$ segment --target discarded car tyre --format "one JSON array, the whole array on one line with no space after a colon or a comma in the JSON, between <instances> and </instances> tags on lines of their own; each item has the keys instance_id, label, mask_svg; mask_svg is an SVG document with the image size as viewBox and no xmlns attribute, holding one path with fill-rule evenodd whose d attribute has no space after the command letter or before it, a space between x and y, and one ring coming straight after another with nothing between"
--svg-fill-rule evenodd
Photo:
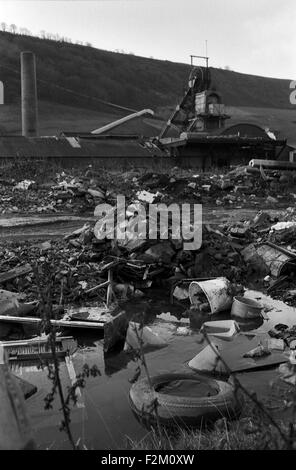
<instances>
[{"instance_id":1,"label":"discarded car tyre","mask_svg":"<svg viewBox=\"0 0 296 470\"><path fill-rule=\"evenodd\" d=\"M213 422L223 417L231 419L239 415L243 404L242 397L235 393L233 388L229 383L218 380L199 374L165 374L156 376L151 378L152 389L147 378L139 381L132 386L129 393L131 407L138 420L147 427L154 425L156 420L155 415L155 408L161 425L172 427L179 426L193 427L202 425Z\"/></svg>"}]
</instances>

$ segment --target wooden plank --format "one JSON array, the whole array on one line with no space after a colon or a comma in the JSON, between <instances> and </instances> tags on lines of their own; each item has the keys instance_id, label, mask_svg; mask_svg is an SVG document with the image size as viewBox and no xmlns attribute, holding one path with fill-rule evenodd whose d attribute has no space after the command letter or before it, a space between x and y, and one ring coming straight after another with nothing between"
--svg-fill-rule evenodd
<instances>
[{"instance_id":1,"label":"wooden plank","mask_svg":"<svg viewBox=\"0 0 296 470\"><path fill-rule=\"evenodd\" d=\"M108 321L107 318L104 322L103 318L100 322L90 322L80 321L58 320L50 320L51 324L58 327L73 328L81 328L100 329L104 329L104 324ZM25 324L38 325L42 320L41 318L31 317L24 317L8 316L0 315L0 322Z\"/></svg>"},{"instance_id":2,"label":"wooden plank","mask_svg":"<svg viewBox=\"0 0 296 470\"><path fill-rule=\"evenodd\" d=\"M71 356L65 356L65 361L67 369L72 386L76 383L77 379L77 377L73 362ZM75 392L75 393L77 400L76 406L79 408L85 408L85 404L84 404L82 395L80 387L76 387Z\"/></svg>"},{"instance_id":3,"label":"wooden plank","mask_svg":"<svg viewBox=\"0 0 296 470\"><path fill-rule=\"evenodd\" d=\"M32 273L32 267L28 264L24 265L26 266L21 267L17 267L6 272L0 274L0 284L10 281L18 277L20 277L30 273L31 271Z\"/></svg>"},{"instance_id":4,"label":"wooden plank","mask_svg":"<svg viewBox=\"0 0 296 470\"><path fill-rule=\"evenodd\" d=\"M244 358L243 356L245 353L258 346L260 342L264 343L267 339L268 335L264 333L257 336L252 337L242 334L238 335L231 343L226 343L221 340L219 351L222 357L228 365L232 372L240 372L254 370L261 370L259 369L275 366L282 363L287 362L287 358L283 352L271 352L270 355L259 358Z\"/></svg>"},{"instance_id":5,"label":"wooden plank","mask_svg":"<svg viewBox=\"0 0 296 470\"><path fill-rule=\"evenodd\" d=\"M106 303L108 308L110 304L111 306L112 299L114 294L113 293L113 285L112 287L113 281L113 274L112 269L109 269L108 274L108 281L107 294L107 298Z\"/></svg>"},{"instance_id":6,"label":"wooden plank","mask_svg":"<svg viewBox=\"0 0 296 470\"><path fill-rule=\"evenodd\" d=\"M78 321L93 322L106 322L110 320L114 315L114 311L105 308L95 307L81 307L75 308L66 309L66 315L70 317L72 322L72 320Z\"/></svg>"},{"instance_id":7,"label":"wooden plank","mask_svg":"<svg viewBox=\"0 0 296 470\"><path fill-rule=\"evenodd\" d=\"M108 352L120 343L124 344L127 330L128 326L128 321L127 316L125 311L121 311L120 313L115 316L108 322L104 326L104 352Z\"/></svg>"},{"instance_id":8,"label":"wooden plank","mask_svg":"<svg viewBox=\"0 0 296 470\"><path fill-rule=\"evenodd\" d=\"M102 283L85 291L85 294L87 294L95 292L95 291L103 288L109 286L109 281L106 281Z\"/></svg>"},{"instance_id":9,"label":"wooden plank","mask_svg":"<svg viewBox=\"0 0 296 470\"><path fill-rule=\"evenodd\" d=\"M44 344L48 342L48 338L47 337L41 338L43 337L38 337L29 339L25 340L21 340L5 341L0 342L0 346L3 346L4 348L8 346L26 346L38 344ZM60 336L56 338L56 342L57 342L73 340L75 339L71 336L69 336L63 337Z\"/></svg>"}]
</instances>

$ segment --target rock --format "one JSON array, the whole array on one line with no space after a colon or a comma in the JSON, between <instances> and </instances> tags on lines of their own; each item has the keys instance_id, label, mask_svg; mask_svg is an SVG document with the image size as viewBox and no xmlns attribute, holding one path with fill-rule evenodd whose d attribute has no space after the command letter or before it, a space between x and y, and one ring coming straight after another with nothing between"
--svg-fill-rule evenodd
<instances>
[{"instance_id":1,"label":"rock","mask_svg":"<svg viewBox=\"0 0 296 470\"><path fill-rule=\"evenodd\" d=\"M42 243L41 243L40 247L41 251L47 251L52 248L51 242L50 241L46 241Z\"/></svg>"},{"instance_id":2,"label":"rock","mask_svg":"<svg viewBox=\"0 0 296 470\"><path fill-rule=\"evenodd\" d=\"M231 181L227 180L222 180L221 187L222 190L230 190L234 189L234 185Z\"/></svg>"},{"instance_id":3,"label":"rock","mask_svg":"<svg viewBox=\"0 0 296 470\"><path fill-rule=\"evenodd\" d=\"M103 199L105 198L105 194L100 190L88 189L87 193L88 192L93 198Z\"/></svg>"},{"instance_id":4,"label":"rock","mask_svg":"<svg viewBox=\"0 0 296 470\"><path fill-rule=\"evenodd\" d=\"M154 245L147 250L146 249L145 254L150 256L156 261L160 261L166 264L168 264L171 262L172 258L175 254L175 252L171 245L172 244L168 241L162 241L164 242Z\"/></svg>"},{"instance_id":5,"label":"rock","mask_svg":"<svg viewBox=\"0 0 296 470\"><path fill-rule=\"evenodd\" d=\"M269 226L270 224L271 219L269 214L266 212L264 212L260 211L255 217L252 223L252 226L255 228L265 228Z\"/></svg>"},{"instance_id":6,"label":"rock","mask_svg":"<svg viewBox=\"0 0 296 470\"><path fill-rule=\"evenodd\" d=\"M183 240L181 239L172 239L170 240L175 250L181 250L183 247Z\"/></svg>"},{"instance_id":7,"label":"rock","mask_svg":"<svg viewBox=\"0 0 296 470\"><path fill-rule=\"evenodd\" d=\"M282 175L279 180L279 181L281 184L285 184L289 182L289 177L286 175Z\"/></svg>"},{"instance_id":8,"label":"rock","mask_svg":"<svg viewBox=\"0 0 296 470\"><path fill-rule=\"evenodd\" d=\"M188 188L195 189L196 189L197 185L196 183L192 182L188 184Z\"/></svg>"},{"instance_id":9,"label":"rock","mask_svg":"<svg viewBox=\"0 0 296 470\"><path fill-rule=\"evenodd\" d=\"M185 300L189 298L188 287L186 287L176 286L173 292L173 297L179 300Z\"/></svg>"},{"instance_id":10,"label":"rock","mask_svg":"<svg viewBox=\"0 0 296 470\"><path fill-rule=\"evenodd\" d=\"M232 227L230 230L230 232L231 236L239 238L244 238L247 234L249 230L249 227L247 226L243 227Z\"/></svg>"},{"instance_id":11,"label":"rock","mask_svg":"<svg viewBox=\"0 0 296 470\"><path fill-rule=\"evenodd\" d=\"M266 202L272 204L277 204L278 202L279 201L275 198L271 196L269 196L266 198Z\"/></svg>"},{"instance_id":12,"label":"rock","mask_svg":"<svg viewBox=\"0 0 296 470\"><path fill-rule=\"evenodd\" d=\"M134 293L134 297L139 298L141 298L145 296L144 292L140 291L142 290L136 289L135 289Z\"/></svg>"},{"instance_id":13,"label":"rock","mask_svg":"<svg viewBox=\"0 0 296 470\"><path fill-rule=\"evenodd\" d=\"M270 185L270 189L273 191L278 191L280 186L279 187L279 183L275 181L271 181Z\"/></svg>"},{"instance_id":14,"label":"rock","mask_svg":"<svg viewBox=\"0 0 296 470\"><path fill-rule=\"evenodd\" d=\"M139 201L146 202L151 204L159 197L160 193L154 193L156 194L146 191L140 191L137 193L137 197Z\"/></svg>"},{"instance_id":15,"label":"rock","mask_svg":"<svg viewBox=\"0 0 296 470\"><path fill-rule=\"evenodd\" d=\"M19 302L20 296L19 294L5 290L0 289L0 309L1 315L17 315L17 312L20 306Z\"/></svg>"},{"instance_id":16,"label":"rock","mask_svg":"<svg viewBox=\"0 0 296 470\"><path fill-rule=\"evenodd\" d=\"M285 364L281 364L278 369L282 380L287 383L293 385L295 388L296 384L296 374L295 365L294 365L290 363L283 363Z\"/></svg>"},{"instance_id":17,"label":"rock","mask_svg":"<svg viewBox=\"0 0 296 470\"><path fill-rule=\"evenodd\" d=\"M21 190L25 191L32 188L35 184L36 187L36 182L32 180L24 180L20 182L12 189L15 190Z\"/></svg>"},{"instance_id":18,"label":"rock","mask_svg":"<svg viewBox=\"0 0 296 470\"><path fill-rule=\"evenodd\" d=\"M175 335L180 336L187 336L191 335L191 330L190 328L186 326L182 326L181 328L181 326L176 329Z\"/></svg>"}]
</instances>

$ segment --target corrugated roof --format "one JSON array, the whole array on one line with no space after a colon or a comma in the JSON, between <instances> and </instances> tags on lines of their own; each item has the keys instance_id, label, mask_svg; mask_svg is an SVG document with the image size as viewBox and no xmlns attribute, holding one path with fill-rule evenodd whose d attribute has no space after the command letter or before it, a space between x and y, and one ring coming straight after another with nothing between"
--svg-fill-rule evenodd
<instances>
[{"instance_id":1,"label":"corrugated roof","mask_svg":"<svg viewBox=\"0 0 296 470\"><path fill-rule=\"evenodd\" d=\"M151 152L141 144L140 140L129 140L125 138L90 140L82 139L78 139L78 147L69 141L71 139L52 137L27 138L22 136L0 136L0 158L25 157L23 158L37 157L43 158L56 157L145 157L161 153L155 149Z\"/></svg>"}]
</instances>

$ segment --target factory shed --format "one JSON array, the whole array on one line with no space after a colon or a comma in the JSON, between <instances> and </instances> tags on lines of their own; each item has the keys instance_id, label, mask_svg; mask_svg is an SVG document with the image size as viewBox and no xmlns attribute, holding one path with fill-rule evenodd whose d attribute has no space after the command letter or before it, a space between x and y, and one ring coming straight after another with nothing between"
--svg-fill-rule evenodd
<instances>
[{"instance_id":1,"label":"factory shed","mask_svg":"<svg viewBox=\"0 0 296 470\"><path fill-rule=\"evenodd\" d=\"M5 136L0 136L0 159L23 158L34 158L55 160L61 162L66 165L91 163L95 162L105 167L109 168L116 167L116 165L125 166L128 164L138 166L149 166L155 158L162 156L162 152L155 146L145 144L143 140L137 136L126 135L120 136L96 136L86 133L82 134L69 132L71 133L63 133L58 137L53 136L43 137Z\"/></svg>"}]
</instances>

